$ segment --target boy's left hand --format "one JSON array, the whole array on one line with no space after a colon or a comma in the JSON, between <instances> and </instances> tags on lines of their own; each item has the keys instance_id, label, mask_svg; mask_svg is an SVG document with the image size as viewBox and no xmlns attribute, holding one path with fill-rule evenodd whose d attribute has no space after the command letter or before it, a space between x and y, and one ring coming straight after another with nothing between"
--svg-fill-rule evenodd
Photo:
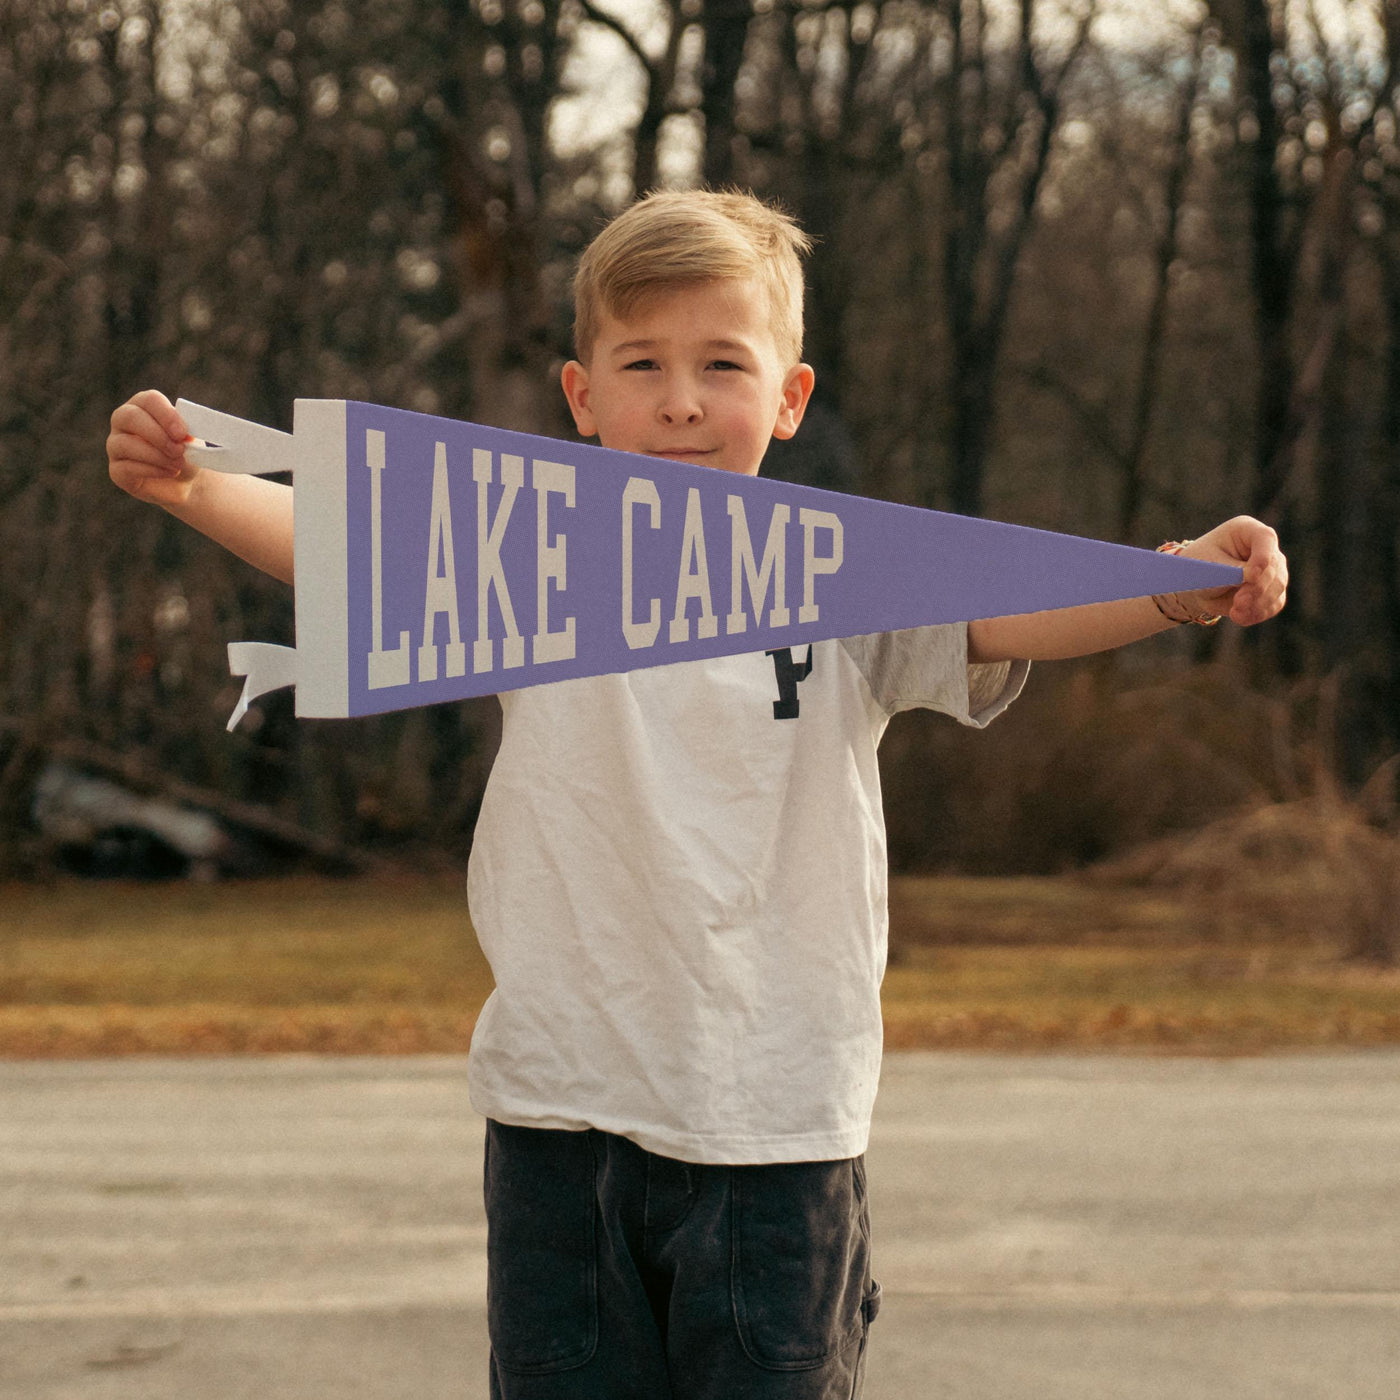
<instances>
[{"instance_id":1,"label":"boy's left hand","mask_svg":"<svg viewBox=\"0 0 1400 1400\"><path fill-rule=\"evenodd\" d=\"M1182 551L1183 556L1240 566L1244 572L1243 581L1236 587L1175 594L1181 604L1192 611L1219 614L1244 627L1273 618L1285 604L1289 569L1273 529L1250 516L1237 516L1191 542Z\"/></svg>"}]
</instances>

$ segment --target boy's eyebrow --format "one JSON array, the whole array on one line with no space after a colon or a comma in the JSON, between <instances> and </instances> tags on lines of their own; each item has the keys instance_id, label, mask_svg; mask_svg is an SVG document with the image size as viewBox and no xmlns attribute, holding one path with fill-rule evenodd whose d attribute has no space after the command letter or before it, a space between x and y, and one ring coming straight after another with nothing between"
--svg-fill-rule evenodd
<instances>
[{"instance_id":1,"label":"boy's eyebrow","mask_svg":"<svg viewBox=\"0 0 1400 1400\"><path fill-rule=\"evenodd\" d=\"M641 350L649 350L655 348L658 343L656 339L635 339L620 343L610 348L614 354L631 353ZM746 342L724 338L705 341L705 350L749 351L749 347Z\"/></svg>"}]
</instances>

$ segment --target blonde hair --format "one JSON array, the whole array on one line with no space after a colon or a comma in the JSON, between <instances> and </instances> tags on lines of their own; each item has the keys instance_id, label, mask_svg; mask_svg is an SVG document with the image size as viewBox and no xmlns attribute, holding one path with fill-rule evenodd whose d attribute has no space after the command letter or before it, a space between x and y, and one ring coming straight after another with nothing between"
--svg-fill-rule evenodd
<instances>
[{"instance_id":1,"label":"blonde hair","mask_svg":"<svg viewBox=\"0 0 1400 1400\"><path fill-rule=\"evenodd\" d=\"M801 258L810 251L811 241L789 215L747 193L696 190L652 193L613 219L584 251L574 281L576 353L585 361L591 354L603 313L625 320L649 295L719 280L757 279L767 295L770 325L778 352L788 366L800 361L803 330L803 279Z\"/></svg>"}]
</instances>

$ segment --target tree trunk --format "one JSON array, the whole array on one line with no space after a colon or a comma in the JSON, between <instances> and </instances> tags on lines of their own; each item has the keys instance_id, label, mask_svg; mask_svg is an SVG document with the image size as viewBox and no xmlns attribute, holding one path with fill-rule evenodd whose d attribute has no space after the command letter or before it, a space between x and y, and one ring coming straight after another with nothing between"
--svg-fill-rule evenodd
<instances>
[{"instance_id":1,"label":"tree trunk","mask_svg":"<svg viewBox=\"0 0 1400 1400\"><path fill-rule=\"evenodd\" d=\"M704 53L701 76L701 113L704 124L703 180L711 187L717 188L733 180L735 86L744 55L749 25L754 11L750 0L706 0L701 22L704 32Z\"/></svg>"}]
</instances>

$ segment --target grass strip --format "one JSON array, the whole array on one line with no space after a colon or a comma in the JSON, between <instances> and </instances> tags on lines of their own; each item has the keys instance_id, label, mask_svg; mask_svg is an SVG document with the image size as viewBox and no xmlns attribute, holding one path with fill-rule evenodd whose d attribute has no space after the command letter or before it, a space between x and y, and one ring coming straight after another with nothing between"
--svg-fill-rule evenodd
<instances>
[{"instance_id":1,"label":"grass strip","mask_svg":"<svg viewBox=\"0 0 1400 1400\"><path fill-rule=\"evenodd\" d=\"M459 880L305 881L206 886L68 883L0 888L0 1057L68 1057L140 1054L403 1053L463 1051L492 979L468 922L464 889ZM1400 974L1346 964L1325 939L1286 943L1200 941L1200 924L1186 904L1139 890L1087 887L1072 880L920 880L894 882L891 965L883 989L887 1042L893 1048L1153 1050L1176 1053L1252 1053L1289 1048L1400 1045Z\"/></svg>"}]
</instances>

